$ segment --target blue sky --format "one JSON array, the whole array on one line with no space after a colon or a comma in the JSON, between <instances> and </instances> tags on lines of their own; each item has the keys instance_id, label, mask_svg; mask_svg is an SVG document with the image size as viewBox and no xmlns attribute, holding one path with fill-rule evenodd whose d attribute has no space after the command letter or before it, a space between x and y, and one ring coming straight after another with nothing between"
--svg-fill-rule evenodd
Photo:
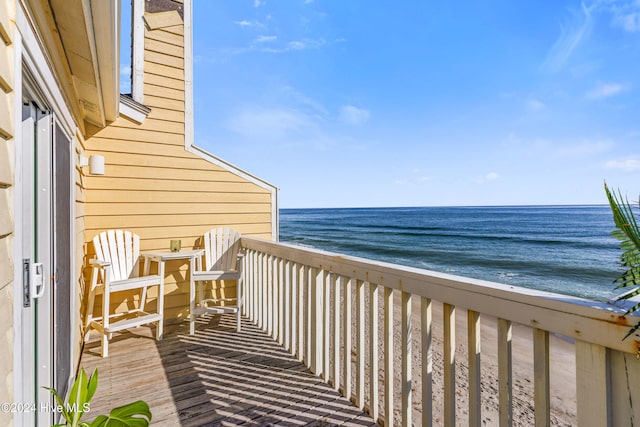
<instances>
[{"instance_id":1,"label":"blue sky","mask_svg":"<svg viewBox=\"0 0 640 427\"><path fill-rule=\"evenodd\" d=\"M636 200L640 189L640 1L601 0L588 2L555 0L454 1L256 0L212 1L196 0L194 7L195 144L280 187L280 207L495 205L607 203L602 187L604 180Z\"/></svg>"}]
</instances>

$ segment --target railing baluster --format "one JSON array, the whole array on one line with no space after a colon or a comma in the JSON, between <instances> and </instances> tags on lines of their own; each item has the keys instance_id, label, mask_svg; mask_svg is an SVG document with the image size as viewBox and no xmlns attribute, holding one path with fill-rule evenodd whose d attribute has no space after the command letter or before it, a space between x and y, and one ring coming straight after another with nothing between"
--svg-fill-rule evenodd
<instances>
[{"instance_id":1,"label":"railing baluster","mask_svg":"<svg viewBox=\"0 0 640 427\"><path fill-rule=\"evenodd\" d=\"M314 289L313 283L315 282L314 272L312 268L308 266L305 266L305 293L306 291L305 301L306 305L305 310L306 315L305 318L305 359L307 368L311 368L312 350L312 342L311 338L312 328L312 293Z\"/></svg>"},{"instance_id":2,"label":"railing baluster","mask_svg":"<svg viewBox=\"0 0 640 427\"><path fill-rule=\"evenodd\" d=\"M343 334L344 332L343 345L344 352L343 359L343 394L347 399L351 400L351 371L352 335L351 330L352 326L351 321L352 317L351 312L352 302L352 285L353 279L349 278L344 284L343 289Z\"/></svg>"},{"instance_id":3,"label":"railing baluster","mask_svg":"<svg viewBox=\"0 0 640 427\"><path fill-rule=\"evenodd\" d=\"M385 426L393 426L394 422L394 389L393 385L394 377L394 363L393 359L394 355L393 322L394 292L392 288L384 287L384 367L385 397L384 401L385 411Z\"/></svg>"},{"instance_id":4,"label":"railing baluster","mask_svg":"<svg viewBox=\"0 0 640 427\"><path fill-rule=\"evenodd\" d=\"M249 251L248 255L247 262L249 269L247 273L249 277L249 290L248 295L249 299L248 312L249 310L248 316L251 321L255 323L255 319L256 315L255 309L256 305L254 291L256 284L255 276L252 274L255 270L255 263L254 259L255 251Z\"/></svg>"},{"instance_id":5,"label":"railing baluster","mask_svg":"<svg viewBox=\"0 0 640 427\"><path fill-rule=\"evenodd\" d=\"M612 426L611 420L609 396L611 396L610 381L609 356L610 350L603 346L576 340L575 344L576 360L577 421L577 425L600 426Z\"/></svg>"},{"instance_id":6,"label":"railing baluster","mask_svg":"<svg viewBox=\"0 0 640 427\"><path fill-rule=\"evenodd\" d=\"M550 426L550 403L549 350L549 332L547 331L534 328L533 331L534 355L534 401L535 421L536 427L546 427Z\"/></svg>"},{"instance_id":7,"label":"railing baluster","mask_svg":"<svg viewBox=\"0 0 640 427\"><path fill-rule=\"evenodd\" d=\"M259 306L260 308L259 297L260 284L259 275L259 254L255 251L254 251L252 260L253 268L254 285L253 288L253 307L254 305L253 314L253 322L255 325L259 325Z\"/></svg>"},{"instance_id":8,"label":"railing baluster","mask_svg":"<svg viewBox=\"0 0 640 427\"><path fill-rule=\"evenodd\" d=\"M360 409L364 409L364 395L365 355L365 335L364 331L365 327L364 291L364 286L365 282L361 280L356 280L356 288L357 330L357 340L356 355L357 359L356 370L356 406Z\"/></svg>"},{"instance_id":9,"label":"railing baluster","mask_svg":"<svg viewBox=\"0 0 640 427\"><path fill-rule=\"evenodd\" d=\"M370 408L369 413L376 422L379 415L379 383L378 338L378 322L379 310L378 306L379 298L378 284L370 284L369 312L370 316L370 333L369 342L370 346L369 350L370 356L370 376L369 380L370 386Z\"/></svg>"},{"instance_id":10,"label":"railing baluster","mask_svg":"<svg viewBox=\"0 0 640 427\"><path fill-rule=\"evenodd\" d=\"M432 304L431 299L425 297L421 297L421 316L422 372L422 426L428 426L432 424L433 414L433 380L432 339Z\"/></svg>"},{"instance_id":11,"label":"railing baluster","mask_svg":"<svg viewBox=\"0 0 640 427\"><path fill-rule=\"evenodd\" d=\"M499 393L499 422L501 427L512 426L512 325L510 321L503 319L498 319L498 371Z\"/></svg>"},{"instance_id":12,"label":"railing baluster","mask_svg":"<svg viewBox=\"0 0 640 427\"><path fill-rule=\"evenodd\" d=\"M323 374L323 361L324 351L323 346L324 342L323 335L323 314L324 310L323 303L323 296L324 280L325 270L318 268L312 268L315 278L312 284L311 317L312 326L311 331L312 335L311 344L311 370L315 375L319 375Z\"/></svg>"},{"instance_id":13,"label":"railing baluster","mask_svg":"<svg viewBox=\"0 0 640 427\"><path fill-rule=\"evenodd\" d=\"M259 327L264 331L266 330L267 320L267 278L267 255L263 253L260 258L260 267L259 272L260 276L259 281L261 289L260 296L260 317L259 315L260 322Z\"/></svg>"},{"instance_id":14,"label":"railing baluster","mask_svg":"<svg viewBox=\"0 0 640 427\"><path fill-rule=\"evenodd\" d=\"M288 269L289 279L290 296L289 319L290 326L289 331L289 350L292 355L296 355L297 345L296 339L297 337L297 296L297 264L290 260Z\"/></svg>"},{"instance_id":15,"label":"railing baluster","mask_svg":"<svg viewBox=\"0 0 640 427\"><path fill-rule=\"evenodd\" d=\"M447 303L443 304L444 330L444 425L453 427L455 424L456 409L455 358L456 345L455 322L455 306Z\"/></svg>"},{"instance_id":16,"label":"railing baluster","mask_svg":"<svg viewBox=\"0 0 640 427\"><path fill-rule=\"evenodd\" d=\"M468 344L469 398L469 426L481 426L481 332L480 313L468 309L467 316Z\"/></svg>"},{"instance_id":17,"label":"railing baluster","mask_svg":"<svg viewBox=\"0 0 640 427\"><path fill-rule=\"evenodd\" d=\"M278 325L277 330L277 340L280 345L284 345L285 307L285 298L284 294L285 290L284 263L284 258L278 258L278 267L277 288L278 292L277 313L278 311L277 322Z\"/></svg>"},{"instance_id":18,"label":"railing baluster","mask_svg":"<svg viewBox=\"0 0 640 427\"><path fill-rule=\"evenodd\" d=\"M274 262L274 256L268 256L267 263L267 334L272 337L273 329L273 324L274 302L274 282L273 278L274 270L273 266Z\"/></svg>"},{"instance_id":19,"label":"railing baluster","mask_svg":"<svg viewBox=\"0 0 640 427\"><path fill-rule=\"evenodd\" d=\"M290 335L291 321L290 317L291 303L290 298L291 294L290 289L290 262L287 260L283 260L283 264L284 272L281 276L281 280L283 281L283 313L280 320L281 326L280 330L281 332L281 338L282 344L288 352L290 349Z\"/></svg>"},{"instance_id":20,"label":"railing baluster","mask_svg":"<svg viewBox=\"0 0 640 427\"><path fill-rule=\"evenodd\" d=\"M322 310L323 330L322 357L322 376L325 381L329 383L330 375L330 361L329 357L330 351L330 288L330 277L331 273L323 270L322 284L323 288Z\"/></svg>"},{"instance_id":21,"label":"railing baluster","mask_svg":"<svg viewBox=\"0 0 640 427\"><path fill-rule=\"evenodd\" d=\"M410 293L402 292L401 329L402 370L402 426L412 426L412 376L411 369L412 347L412 330L411 326L412 308L411 304L412 298Z\"/></svg>"},{"instance_id":22,"label":"railing baluster","mask_svg":"<svg viewBox=\"0 0 640 427\"><path fill-rule=\"evenodd\" d=\"M340 379L340 294L340 284L341 280L337 274L331 274L331 286L333 290L333 347L333 354L332 358L333 368L333 377L332 375L334 389L339 391Z\"/></svg>"},{"instance_id":23,"label":"railing baluster","mask_svg":"<svg viewBox=\"0 0 640 427\"><path fill-rule=\"evenodd\" d=\"M304 333L305 329L304 320L304 297L305 275L304 265L297 265L297 280L298 284L297 289L297 307L294 314L297 316L297 336L296 340L297 352L297 359L302 362L304 355Z\"/></svg>"}]
</instances>

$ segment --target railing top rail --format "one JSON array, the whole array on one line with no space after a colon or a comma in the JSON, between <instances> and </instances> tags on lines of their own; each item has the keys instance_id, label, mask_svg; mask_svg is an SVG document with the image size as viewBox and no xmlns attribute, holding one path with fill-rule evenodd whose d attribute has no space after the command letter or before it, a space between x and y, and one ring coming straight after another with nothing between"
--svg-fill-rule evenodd
<instances>
[{"instance_id":1,"label":"railing top rail","mask_svg":"<svg viewBox=\"0 0 640 427\"><path fill-rule=\"evenodd\" d=\"M624 309L610 304L559 294L534 290L448 274L334 253L315 249L251 237L241 237L242 247L262 252L304 265L329 271L336 274L374 283L418 296L425 297L551 332L633 354L640 353L640 338L637 334L622 341L628 329L640 319L634 316L624 316Z\"/></svg>"}]
</instances>

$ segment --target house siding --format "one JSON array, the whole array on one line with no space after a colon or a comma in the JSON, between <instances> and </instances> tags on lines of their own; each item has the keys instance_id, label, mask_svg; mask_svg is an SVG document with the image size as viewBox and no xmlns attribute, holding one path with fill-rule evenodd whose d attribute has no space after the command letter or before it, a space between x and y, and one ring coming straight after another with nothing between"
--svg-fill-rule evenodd
<instances>
[{"instance_id":1,"label":"house siding","mask_svg":"<svg viewBox=\"0 0 640 427\"><path fill-rule=\"evenodd\" d=\"M11 402L15 401L13 394L14 336L13 276L14 278L13 249L14 224L13 220L14 190L14 139L13 111L14 95L13 60L14 52L12 36L14 32L16 3L12 0L0 0L0 345L3 349L2 363L0 363L0 402ZM11 412L0 411L0 425L10 425L14 422Z\"/></svg>"},{"instance_id":2,"label":"house siding","mask_svg":"<svg viewBox=\"0 0 640 427\"><path fill-rule=\"evenodd\" d=\"M224 226L237 228L241 233L272 239L273 210L271 190L258 185L230 170L207 161L185 150L184 25L175 25L176 17L161 11L171 26L145 27L143 103L152 110L141 125L122 116L104 129L88 127L87 155L97 154L105 156L105 176L86 176L85 231L89 259L93 256L90 241L98 232L113 228L128 229L141 236L141 250L167 250L171 239L181 239L183 248L194 247L205 232L213 227ZM183 318L187 313L188 301L187 263L180 261L167 263L165 281L165 315L167 319ZM218 284L226 296L235 294L235 283ZM145 18L155 23L154 14L145 13Z\"/></svg>"}]
</instances>

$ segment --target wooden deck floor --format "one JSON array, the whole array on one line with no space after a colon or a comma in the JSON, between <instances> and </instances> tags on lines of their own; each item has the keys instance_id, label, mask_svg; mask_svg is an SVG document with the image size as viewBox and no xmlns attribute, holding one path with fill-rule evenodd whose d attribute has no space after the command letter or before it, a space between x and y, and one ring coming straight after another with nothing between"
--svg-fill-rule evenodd
<instances>
[{"instance_id":1,"label":"wooden deck floor","mask_svg":"<svg viewBox=\"0 0 640 427\"><path fill-rule=\"evenodd\" d=\"M232 315L201 320L193 337L189 335L187 322L165 328L165 339L159 342L153 338L150 328L142 327L114 336L109 345L109 358L100 358L100 346L97 333L92 333L93 340L85 345L81 365L90 374L96 366L99 371L99 385L86 421L91 420L115 407L140 399L149 403L153 416L151 426L326 426L330 425L359 426L375 426L374 421L310 372L263 332L248 322L243 322L243 331L236 334Z\"/></svg>"}]
</instances>

